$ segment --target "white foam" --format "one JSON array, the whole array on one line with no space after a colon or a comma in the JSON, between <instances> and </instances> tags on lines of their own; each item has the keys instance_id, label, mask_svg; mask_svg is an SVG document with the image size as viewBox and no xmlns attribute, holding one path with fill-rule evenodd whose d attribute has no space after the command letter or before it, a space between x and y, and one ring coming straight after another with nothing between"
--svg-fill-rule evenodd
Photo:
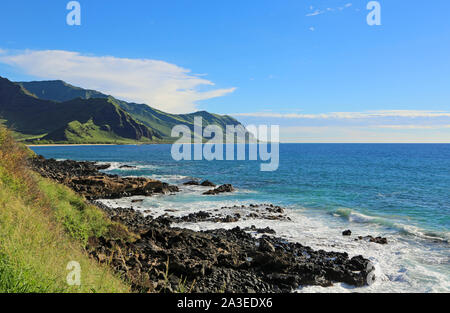
<instances>
[{"instance_id":1,"label":"white foam","mask_svg":"<svg viewBox=\"0 0 450 313\"><path fill-rule=\"evenodd\" d=\"M329 251L347 252L350 257L361 255L371 260L375 267L377 280L372 286L357 288L343 284L336 284L332 287L325 288L316 286L302 287L297 292L450 292L450 256L445 243L430 244L429 240L413 237L403 234L397 230L388 228L382 223L374 223L371 217L349 211L347 215L352 216L348 221L343 219L318 213L308 209L296 207L289 209L287 213L291 221L283 220L277 221L261 219L240 220L234 223L223 223L205 222L176 224L176 227L182 227L198 231L219 228L230 229L238 226L244 228L254 226L261 228L269 227L275 230L277 236L309 246L316 250L321 249ZM248 213L248 208L242 209L240 205L247 205L257 202L236 200L233 196L218 198L200 195L209 187L193 186L180 186L182 192L171 196L159 195L147 198L139 197L125 198L117 200L102 200L106 204L112 206L133 207L138 210L143 211L149 210L151 215L155 217L166 214L174 216L181 216L200 211L230 215L239 211L243 217ZM355 241L355 237L368 235L387 237L389 244L382 245L362 240ZM342 236L342 231L350 227L353 234L350 238ZM144 199L143 202L130 204L132 199ZM225 209L221 207L230 207Z\"/></svg>"},{"instance_id":2,"label":"white foam","mask_svg":"<svg viewBox=\"0 0 450 313\"><path fill-rule=\"evenodd\" d=\"M124 172L128 171L147 170L154 170L159 168L161 168L155 165L143 164L142 164L134 162L96 162L96 164L101 165L110 165L110 167L104 170L106 172L116 170L124 171ZM123 166L132 166L129 168L130 167L126 167L120 168Z\"/></svg>"}]
</instances>

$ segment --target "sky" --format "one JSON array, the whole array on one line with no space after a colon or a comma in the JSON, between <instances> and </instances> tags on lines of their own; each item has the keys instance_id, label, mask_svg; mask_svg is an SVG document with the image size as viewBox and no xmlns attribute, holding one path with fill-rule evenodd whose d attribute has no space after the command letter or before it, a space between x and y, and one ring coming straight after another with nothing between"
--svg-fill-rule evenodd
<instances>
[{"instance_id":1,"label":"sky","mask_svg":"<svg viewBox=\"0 0 450 313\"><path fill-rule=\"evenodd\" d=\"M450 142L450 0L379 0L381 25L367 25L368 0L194 0L135 0L131 1L81 0L81 25L70 26L67 22L67 0L30 1L26 0L2 0L0 7L0 75L14 81L61 79L77 86L98 90L124 100L142 103L173 113L183 113L201 110L234 116L245 124L280 125L282 142Z\"/></svg>"}]
</instances>

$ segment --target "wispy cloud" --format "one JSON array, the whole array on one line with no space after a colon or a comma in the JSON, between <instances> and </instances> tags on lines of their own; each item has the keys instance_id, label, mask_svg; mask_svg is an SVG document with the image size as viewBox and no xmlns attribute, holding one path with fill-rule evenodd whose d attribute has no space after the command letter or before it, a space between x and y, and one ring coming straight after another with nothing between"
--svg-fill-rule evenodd
<instances>
[{"instance_id":1,"label":"wispy cloud","mask_svg":"<svg viewBox=\"0 0 450 313\"><path fill-rule=\"evenodd\" d=\"M375 126L375 128L388 129L413 129L425 129L423 130L430 129L450 129L450 124L446 124L448 125L379 125Z\"/></svg>"},{"instance_id":2,"label":"wispy cloud","mask_svg":"<svg viewBox=\"0 0 450 313\"><path fill-rule=\"evenodd\" d=\"M267 112L239 113L233 114L235 116L261 117L272 118L295 119L365 119L369 118L392 117L407 117L411 118L424 117L450 117L450 112L440 111L411 110L410 110L381 110L377 111L357 112L335 112L316 114L283 113Z\"/></svg>"},{"instance_id":3,"label":"wispy cloud","mask_svg":"<svg viewBox=\"0 0 450 313\"><path fill-rule=\"evenodd\" d=\"M324 13L325 13L325 11L317 10L314 11L310 13L306 14L306 16L315 16L320 15Z\"/></svg>"},{"instance_id":4,"label":"wispy cloud","mask_svg":"<svg viewBox=\"0 0 450 313\"><path fill-rule=\"evenodd\" d=\"M380 110L378 111L354 112L335 112L316 114L286 113L268 112L243 113L231 114L247 124L267 123L280 125L282 141L287 142L450 142L450 111L404 110Z\"/></svg>"},{"instance_id":5,"label":"wispy cloud","mask_svg":"<svg viewBox=\"0 0 450 313\"><path fill-rule=\"evenodd\" d=\"M290 127L280 127L280 138L281 142L327 143L450 143L450 127L436 127L424 128L404 127L393 129L389 128L385 129L381 129L376 127L354 127L332 126L323 127L303 126L292 126Z\"/></svg>"},{"instance_id":6,"label":"wispy cloud","mask_svg":"<svg viewBox=\"0 0 450 313\"><path fill-rule=\"evenodd\" d=\"M316 9L312 6L309 7L310 12L305 15L308 17L309 17L321 15L327 13L327 12L342 11L348 8L352 7L352 3L346 3L345 5L335 8L327 7L329 8L323 9Z\"/></svg>"},{"instance_id":7,"label":"wispy cloud","mask_svg":"<svg viewBox=\"0 0 450 313\"><path fill-rule=\"evenodd\" d=\"M150 105L169 112L178 113L190 112L195 110L199 101L224 96L233 92L235 88L213 89L214 83L198 75L193 74L190 70L164 61L148 59L139 59L119 58L111 56L100 56L84 55L77 52L57 50L25 51L11 53L0 49L0 62L5 63L20 69L29 75L42 79L61 79L78 86L86 88L95 89L122 99ZM205 86L210 88L205 91L200 91L199 87Z\"/></svg>"}]
</instances>

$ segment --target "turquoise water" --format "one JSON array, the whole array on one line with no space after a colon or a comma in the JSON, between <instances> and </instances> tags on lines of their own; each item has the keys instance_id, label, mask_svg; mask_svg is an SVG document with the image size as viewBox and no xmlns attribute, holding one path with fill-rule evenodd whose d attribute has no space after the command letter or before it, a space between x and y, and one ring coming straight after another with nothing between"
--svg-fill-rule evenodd
<instances>
[{"instance_id":1,"label":"turquoise water","mask_svg":"<svg viewBox=\"0 0 450 313\"><path fill-rule=\"evenodd\" d=\"M147 176L178 184L191 178L208 179L218 184L231 183L239 189L235 194L207 198L194 190L165 198L149 199L145 204L150 208L201 208L233 203L273 203L291 208L298 216L298 224L280 226L286 235L319 247L331 247L357 253L370 253L381 266L388 267L389 259L396 264L395 270L384 269L386 284L379 291L448 291L450 271L449 239L450 229L450 145L428 144L280 144L280 168L274 172L259 172L260 161L173 161L170 152L171 145L120 146L32 147L34 151L50 158L113 162L114 167L108 172L131 176ZM343 242L340 233L344 227L366 234L384 235L391 238L392 244L387 248L368 246L356 246L354 242ZM136 169L119 170L121 164L138 165ZM328 243L314 241L313 236L327 237Z\"/></svg>"}]
</instances>

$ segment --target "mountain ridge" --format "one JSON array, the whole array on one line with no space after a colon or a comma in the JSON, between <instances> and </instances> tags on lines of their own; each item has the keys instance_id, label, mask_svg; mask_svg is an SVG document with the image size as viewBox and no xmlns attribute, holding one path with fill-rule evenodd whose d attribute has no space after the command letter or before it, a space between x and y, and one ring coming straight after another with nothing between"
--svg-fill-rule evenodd
<instances>
[{"instance_id":1,"label":"mountain ridge","mask_svg":"<svg viewBox=\"0 0 450 313\"><path fill-rule=\"evenodd\" d=\"M185 114L173 114L164 112L148 105L124 101L92 89L86 89L69 84L61 80L34 81L28 82L12 82L0 76L0 117L7 126L14 128L18 137L32 143L172 143L178 138L171 137L171 130L176 125L185 125L194 130L194 119L197 115L202 117L203 127L210 125L217 125L224 131L227 125L242 125L239 121L227 115L222 115L201 111Z\"/></svg>"},{"instance_id":2,"label":"mountain ridge","mask_svg":"<svg viewBox=\"0 0 450 313\"><path fill-rule=\"evenodd\" d=\"M171 129L176 125L182 124L188 126L192 131L194 126L194 116L200 116L203 118L203 126L207 126L212 124L219 125L223 130L228 125L242 125L238 121L231 117L226 115L221 115L210 113L206 111L198 111L193 113L181 114L175 114L167 113L152 107L147 104L141 104L120 100L112 96L90 89L85 89L71 85L60 80L44 81L22 82L17 83L27 90L38 96L44 95L45 99L61 102L80 97L84 99L95 98L108 98L121 107L136 119L157 131L165 138L170 138L171 134Z\"/></svg>"},{"instance_id":3,"label":"mountain ridge","mask_svg":"<svg viewBox=\"0 0 450 313\"><path fill-rule=\"evenodd\" d=\"M55 143L93 143L139 141L149 142L162 138L159 134L136 120L119 106L108 99L90 99L84 100L79 98L64 102L39 99L34 93L28 92L23 86L14 83L4 78L0 78L0 114L5 124L19 134L35 135L40 137L44 142ZM75 120L84 125L90 121L93 127L84 136L77 136L65 137L63 129ZM53 136L57 130L58 136Z\"/></svg>"}]
</instances>

